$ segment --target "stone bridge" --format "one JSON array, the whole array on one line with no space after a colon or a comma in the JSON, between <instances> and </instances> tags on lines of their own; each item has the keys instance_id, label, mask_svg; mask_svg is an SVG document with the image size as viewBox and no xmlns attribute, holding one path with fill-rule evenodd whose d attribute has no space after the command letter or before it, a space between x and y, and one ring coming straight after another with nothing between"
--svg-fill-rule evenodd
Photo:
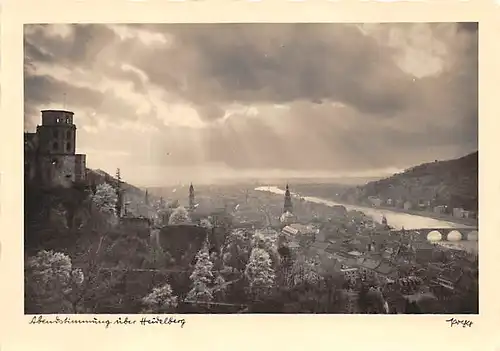
<instances>
[{"instance_id":1,"label":"stone bridge","mask_svg":"<svg viewBox=\"0 0 500 351\"><path fill-rule=\"evenodd\" d=\"M394 233L407 234L413 234L416 239L432 241L448 241L452 242L463 241L478 241L478 227L458 227L456 228L425 228L419 229L397 230L390 231Z\"/></svg>"}]
</instances>

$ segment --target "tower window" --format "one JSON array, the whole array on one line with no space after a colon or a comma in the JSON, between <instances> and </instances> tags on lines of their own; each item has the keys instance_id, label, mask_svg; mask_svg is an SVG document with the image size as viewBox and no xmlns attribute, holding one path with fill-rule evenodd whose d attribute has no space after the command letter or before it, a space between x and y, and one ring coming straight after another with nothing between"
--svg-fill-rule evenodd
<instances>
[{"instance_id":1,"label":"tower window","mask_svg":"<svg viewBox=\"0 0 500 351\"><path fill-rule=\"evenodd\" d=\"M72 150L71 149L71 144L68 142L66 145L67 152L68 151Z\"/></svg>"},{"instance_id":2,"label":"tower window","mask_svg":"<svg viewBox=\"0 0 500 351\"><path fill-rule=\"evenodd\" d=\"M53 131L53 135L56 139L57 138L59 134L57 129Z\"/></svg>"},{"instance_id":3,"label":"tower window","mask_svg":"<svg viewBox=\"0 0 500 351\"><path fill-rule=\"evenodd\" d=\"M67 131L66 136L67 138L71 138L71 131Z\"/></svg>"},{"instance_id":4,"label":"tower window","mask_svg":"<svg viewBox=\"0 0 500 351\"><path fill-rule=\"evenodd\" d=\"M58 142L54 142L53 144L53 148L54 150L58 150L59 147Z\"/></svg>"}]
</instances>

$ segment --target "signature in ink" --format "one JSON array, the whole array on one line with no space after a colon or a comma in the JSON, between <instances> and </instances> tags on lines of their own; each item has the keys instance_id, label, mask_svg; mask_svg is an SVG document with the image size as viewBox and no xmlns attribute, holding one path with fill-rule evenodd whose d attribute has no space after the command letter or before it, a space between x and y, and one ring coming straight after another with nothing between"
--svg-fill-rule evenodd
<instances>
[{"instance_id":1,"label":"signature in ink","mask_svg":"<svg viewBox=\"0 0 500 351\"><path fill-rule=\"evenodd\" d=\"M455 318L451 318L445 321L449 323L450 323L450 327L452 327L458 325L462 325L463 328L467 327L471 327L473 324L473 322L469 320L459 320Z\"/></svg>"}]
</instances>

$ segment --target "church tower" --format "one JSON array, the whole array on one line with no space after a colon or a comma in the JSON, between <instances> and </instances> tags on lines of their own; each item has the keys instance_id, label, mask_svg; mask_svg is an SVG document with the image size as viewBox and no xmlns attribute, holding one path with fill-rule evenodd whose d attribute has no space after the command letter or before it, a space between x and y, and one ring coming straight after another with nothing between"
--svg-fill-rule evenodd
<instances>
[{"instance_id":1,"label":"church tower","mask_svg":"<svg viewBox=\"0 0 500 351\"><path fill-rule=\"evenodd\" d=\"M293 208L290 191L289 190L289 186L287 183L286 187L284 203L284 208L283 212L285 213L288 212L292 213L293 212Z\"/></svg>"},{"instance_id":2,"label":"church tower","mask_svg":"<svg viewBox=\"0 0 500 351\"><path fill-rule=\"evenodd\" d=\"M195 206L195 195L194 188L192 184L192 182L189 188L189 208L190 210L194 210Z\"/></svg>"}]
</instances>

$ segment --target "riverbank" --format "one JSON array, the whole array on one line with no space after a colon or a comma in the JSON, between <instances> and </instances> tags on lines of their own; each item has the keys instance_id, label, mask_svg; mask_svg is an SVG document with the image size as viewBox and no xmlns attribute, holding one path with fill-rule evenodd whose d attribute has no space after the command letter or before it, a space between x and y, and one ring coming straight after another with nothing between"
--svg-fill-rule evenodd
<instances>
[{"instance_id":1,"label":"riverbank","mask_svg":"<svg viewBox=\"0 0 500 351\"><path fill-rule=\"evenodd\" d=\"M373 206L370 208L376 209L382 211L388 211L411 215L424 217L442 221L450 222L454 223L458 225L462 225L470 227L478 227L478 219L460 218L454 217L450 215L443 214L439 214L432 212L427 211L407 210L400 208L385 206ZM348 204L354 206L358 206L369 207L366 205L352 203ZM331 198L332 201L338 201L337 199Z\"/></svg>"},{"instance_id":2,"label":"riverbank","mask_svg":"<svg viewBox=\"0 0 500 351\"><path fill-rule=\"evenodd\" d=\"M440 220L451 222L462 225L474 227L478 227L478 220L474 219L464 218L459 218L444 214L438 214L433 212L425 211L406 210L397 208L380 206L379 208L383 210L390 210L413 215L422 216L435 219Z\"/></svg>"},{"instance_id":3,"label":"riverbank","mask_svg":"<svg viewBox=\"0 0 500 351\"><path fill-rule=\"evenodd\" d=\"M472 227L476 227L476 225L468 225L452 221L457 218L436 218L421 212L409 213L393 208L378 208L359 205L349 204L312 196L308 196L301 194L291 193L296 197L300 197L306 201L324 204L328 206L335 206L340 205L349 210L356 210L362 212L371 217L376 221L380 223L383 217L386 217L389 225L394 228L399 229L403 228L410 229L435 228L449 228ZM254 190L269 192L282 195L285 191L275 186L260 186Z\"/></svg>"}]
</instances>

